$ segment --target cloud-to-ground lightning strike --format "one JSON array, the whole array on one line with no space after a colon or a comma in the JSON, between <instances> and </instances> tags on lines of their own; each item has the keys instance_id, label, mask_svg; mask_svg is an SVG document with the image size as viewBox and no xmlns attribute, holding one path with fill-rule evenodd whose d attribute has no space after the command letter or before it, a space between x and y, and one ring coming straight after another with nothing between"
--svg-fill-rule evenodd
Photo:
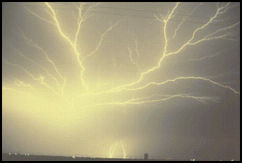
<instances>
[{"instance_id":1,"label":"cloud-to-ground lightning strike","mask_svg":"<svg viewBox=\"0 0 257 163\"><path fill-rule=\"evenodd\" d=\"M127 155L124 144L121 142L121 146L123 155L123 159L127 158Z\"/></svg>"},{"instance_id":2,"label":"cloud-to-ground lightning strike","mask_svg":"<svg viewBox=\"0 0 257 163\"><path fill-rule=\"evenodd\" d=\"M113 158L114 150L116 149L117 143L115 143L111 145L109 151L109 155L108 156L109 158Z\"/></svg>"},{"instance_id":3,"label":"cloud-to-ground lightning strike","mask_svg":"<svg viewBox=\"0 0 257 163\"><path fill-rule=\"evenodd\" d=\"M109 151L108 157L110 158L114 158L116 156L114 156L117 151L120 150L122 151L122 157L123 159L127 158L127 154L125 148L125 147L122 141L119 141L114 143L110 146Z\"/></svg>"}]
</instances>

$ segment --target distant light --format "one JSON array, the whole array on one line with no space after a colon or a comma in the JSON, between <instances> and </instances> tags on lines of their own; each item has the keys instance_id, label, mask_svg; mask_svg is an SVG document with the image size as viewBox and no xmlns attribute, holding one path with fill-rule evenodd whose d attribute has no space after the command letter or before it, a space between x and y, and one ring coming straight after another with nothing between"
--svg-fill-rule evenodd
<instances>
[{"instance_id":1,"label":"distant light","mask_svg":"<svg viewBox=\"0 0 257 163\"><path fill-rule=\"evenodd\" d=\"M193 158L192 160L191 158L191 161L195 161L197 160Z\"/></svg>"},{"instance_id":2,"label":"distant light","mask_svg":"<svg viewBox=\"0 0 257 163\"><path fill-rule=\"evenodd\" d=\"M77 157L73 155L72 158L75 159Z\"/></svg>"},{"instance_id":3,"label":"distant light","mask_svg":"<svg viewBox=\"0 0 257 163\"><path fill-rule=\"evenodd\" d=\"M17 155L16 151L14 154Z\"/></svg>"},{"instance_id":4,"label":"distant light","mask_svg":"<svg viewBox=\"0 0 257 163\"><path fill-rule=\"evenodd\" d=\"M10 151L8 154L11 155Z\"/></svg>"}]
</instances>

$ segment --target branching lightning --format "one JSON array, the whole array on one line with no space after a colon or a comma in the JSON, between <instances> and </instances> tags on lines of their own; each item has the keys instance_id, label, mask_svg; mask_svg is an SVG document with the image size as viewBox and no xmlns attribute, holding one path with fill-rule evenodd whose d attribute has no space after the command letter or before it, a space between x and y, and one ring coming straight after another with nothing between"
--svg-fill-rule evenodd
<instances>
[{"instance_id":1,"label":"branching lightning","mask_svg":"<svg viewBox=\"0 0 257 163\"><path fill-rule=\"evenodd\" d=\"M170 82L175 82L179 80L201 80L206 81L217 86L231 90L233 93L238 94L239 94L239 92L229 86L221 84L217 82L207 78L203 77L190 76L188 77L178 77L174 79L171 79L160 82L150 82L147 84L141 87L133 88L129 88L126 90L139 90L144 89L153 85L160 86L160 85L164 85Z\"/></svg>"},{"instance_id":2,"label":"branching lightning","mask_svg":"<svg viewBox=\"0 0 257 163\"><path fill-rule=\"evenodd\" d=\"M153 19L157 21L161 28L161 36L162 42L160 45L160 50L157 55L159 56L158 60L151 66L143 68L140 64L144 56L142 48L144 44L135 39L133 47L126 47L123 53L128 53L125 59L131 62L130 66L134 66L138 69L134 79L124 81L122 84L105 87L106 83L101 83L101 89L96 91L90 91L95 89L91 88L87 77L89 78L87 59L93 59L104 45L104 41L107 39L106 35L111 35L111 31L119 27L121 23L120 19L106 28L100 35L96 44L91 50L85 49L81 50L86 46L81 46L80 39L82 36L83 25L92 15L91 10L97 7L100 3L91 4L85 3L80 3L76 8L76 23L71 36L65 32L65 28L62 24L61 15L57 11L56 6L46 1L42 6L49 16L48 18L41 15L27 7L23 8L33 16L56 30L57 36L67 43L67 48L71 49L79 69L79 76L78 81L83 88L79 90L73 89L74 85L69 85L68 80L71 76L66 76L63 70L60 69L58 63L44 46L40 45L28 37L23 31L19 31L26 42L26 44L40 52L51 69L39 63L24 52L15 48L18 56L26 60L26 62L38 68L39 73L35 75L32 70L21 64L13 63L8 60L4 59L5 64L16 68L24 73L31 81L15 78L11 83L2 86L3 91L11 91L22 92L26 89L27 92L38 91L42 88L46 89L56 96L60 101L56 102L56 106L63 108L63 104L68 104L72 110L102 106L115 105L127 106L128 105L139 105L165 102L175 99L192 100L200 103L213 102L219 102L219 97L214 97L193 95L192 93L171 93L163 94L160 92L156 92L151 95L140 95L131 97L129 93L140 93L152 87L157 88L164 86L168 86L173 83L185 80L190 81L205 82L210 85L221 88L223 90L233 92L233 95L239 96L240 92L234 88L221 82L214 81L212 77L187 75L189 76L180 76L173 78L166 78L162 81L147 81L146 75L151 75L163 66L165 60L174 55L181 55L183 51L192 46L207 46L205 43L220 39L233 41L231 30L239 26L240 22L236 22L216 29L204 35L199 35L200 31L203 31L213 24L231 8L229 3L222 5L218 5L215 11L209 19L193 28L189 38L176 48L170 48L179 35L179 32L188 19L200 5L196 6L189 14L189 16L185 17L172 29L173 33L169 34L170 29L169 26L174 20L178 13L178 9L182 7L183 3L177 2L168 12L166 16L154 14ZM126 147L122 141L118 141L111 145L108 152L108 158L114 158L118 151L122 152L123 158L127 158ZM200 57L193 59L193 61L203 61L207 58L213 57L221 54L219 53L215 55ZM121 97L113 98L117 95L125 95L125 100ZM71 87L72 90L65 89ZM138 47L140 44L140 50Z\"/></svg>"},{"instance_id":3,"label":"branching lightning","mask_svg":"<svg viewBox=\"0 0 257 163\"><path fill-rule=\"evenodd\" d=\"M108 33L112 30L113 30L114 27L118 25L120 21L117 21L117 22L107 28L101 35L99 41L94 50L89 53L86 57L87 58L92 56L96 54L96 53L99 49L100 48L105 37L107 33Z\"/></svg>"},{"instance_id":4,"label":"branching lightning","mask_svg":"<svg viewBox=\"0 0 257 163\"><path fill-rule=\"evenodd\" d=\"M8 62L10 61L5 60L5 63L18 68L19 69L23 70L23 72L29 76L30 78L31 76L31 79L38 82L43 86L53 92L54 94L59 95L59 94L55 89L45 82L45 78L44 76L40 74L39 77L34 76L33 73L32 73L28 70L22 66L14 63Z\"/></svg>"},{"instance_id":5,"label":"branching lightning","mask_svg":"<svg viewBox=\"0 0 257 163\"><path fill-rule=\"evenodd\" d=\"M78 45L77 41L78 37L81 27L82 23L85 21L85 17L83 16L82 18L82 13L81 15L83 5L80 5L79 9L79 13L78 24L76 32L74 41L71 40L64 32L57 17L57 15L54 9L50 3L46 2L45 3L46 7L47 6L51 13L52 18L54 21L58 31L61 37L67 41L70 45L72 48L77 59L77 62L80 68L80 79L83 87L87 89L87 87L86 82L84 77L85 69L85 68L81 60L81 55L78 49Z\"/></svg>"},{"instance_id":6,"label":"branching lightning","mask_svg":"<svg viewBox=\"0 0 257 163\"><path fill-rule=\"evenodd\" d=\"M46 19L38 14L31 10L27 7L25 6L23 6L28 12L34 16L42 21L43 21L52 25L54 25L54 23Z\"/></svg>"},{"instance_id":7,"label":"branching lightning","mask_svg":"<svg viewBox=\"0 0 257 163\"><path fill-rule=\"evenodd\" d=\"M59 83L55 77L46 70L44 68L44 72L45 70L49 76L50 76L58 83L61 94L62 95L63 95L66 79L64 77L60 72L55 63L49 56L47 52L45 50L32 40L25 36L26 35L22 32L24 40L26 40L27 43L31 46L35 48L43 53L48 63L50 63L54 69L57 74L58 74L59 78L61 78L62 82L62 84ZM35 63L32 59L28 59L28 57L26 57L20 53L18 53L27 59L27 60L31 60L30 61Z\"/></svg>"},{"instance_id":8,"label":"branching lightning","mask_svg":"<svg viewBox=\"0 0 257 163\"><path fill-rule=\"evenodd\" d=\"M139 98L132 98L126 101L118 102L96 103L98 104L89 105L86 107L93 107L111 105L119 105L123 106L130 105L138 105L155 103L164 102L173 99L178 98L195 100L201 103L204 103L208 101L214 102L218 102L218 98L214 97L200 96L195 96L187 94L183 94L165 95L160 95L156 94L158 95L152 95L147 97Z\"/></svg>"},{"instance_id":9,"label":"branching lightning","mask_svg":"<svg viewBox=\"0 0 257 163\"><path fill-rule=\"evenodd\" d=\"M154 66L150 68L145 71L141 72L140 77L135 81L131 83L120 86L115 89L117 90L135 85L139 83L143 80L144 76L160 68L161 67L161 63L169 56L173 55L178 54L184 50L184 49L190 45L196 45L200 43L200 42L212 40L217 39L223 38L227 35L213 36L213 35L221 31L234 27L237 23L232 25L229 27L218 30L207 37L198 41L193 41L195 38L197 33L202 30L204 29L212 23L219 16L224 13L226 8L228 7L229 3L223 6L218 8L213 16L204 24L194 30L190 39L189 39L182 45L176 50L172 52L168 52L168 43L167 28L168 24L172 19L174 16L174 14L180 3L178 1L176 4L165 18L155 16L155 18L163 24L163 31L164 43L161 57L155 66Z\"/></svg>"},{"instance_id":10,"label":"branching lightning","mask_svg":"<svg viewBox=\"0 0 257 163\"><path fill-rule=\"evenodd\" d=\"M52 74L44 67L29 57L28 57L25 55L20 51L15 48L14 48L17 52L17 54L26 60L36 65L37 66L43 71L47 74L47 76L51 78L51 79L55 81L55 83L59 86L61 85L57 78Z\"/></svg>"},{"instance_id":11,"label":"branching lightning","mask_svg":"<svg viewBox=\"0 0 257 163\"><path fill-rule=\"evenodd\" d=\"M186 21L190 16L185 16L187 17L183 17L182 19L175 29L172 37L174 40L176 36L178 31L181 27ZM198 8L201 4L201 3L193 9L190 13L189 15L191 15L195 12L196 8L197 10Z\"/></svg>"}]
</instances>

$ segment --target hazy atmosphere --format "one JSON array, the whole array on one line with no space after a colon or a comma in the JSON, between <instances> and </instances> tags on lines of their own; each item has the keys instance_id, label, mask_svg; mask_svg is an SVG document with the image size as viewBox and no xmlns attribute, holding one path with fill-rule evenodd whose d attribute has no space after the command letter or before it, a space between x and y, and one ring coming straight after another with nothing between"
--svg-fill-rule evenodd
<instances>
[{"instance_id":1,"label":"hazy atmosphere","mask_svg":"<svg viewBox=\"0 0 257 163\"><path fill-rule=\"evenodd\" d=\"M78 3L18 3L4 2L2 9L2 102L2 150L6 153L11 152L50 155L120 158L142 158L145 152L149 154L149 158L183 160L240 160L240 34L240 3L188 3L163 2L145 3Z\"/></svg>"}]
</instances>

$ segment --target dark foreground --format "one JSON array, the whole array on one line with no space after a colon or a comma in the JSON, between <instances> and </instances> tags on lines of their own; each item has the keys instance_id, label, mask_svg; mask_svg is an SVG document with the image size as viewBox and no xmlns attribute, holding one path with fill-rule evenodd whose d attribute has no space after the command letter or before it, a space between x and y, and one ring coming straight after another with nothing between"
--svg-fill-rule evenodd
<instances>
[{"instance_id":1,"label":"dark foreground","mask_svg":"<svg viewBox=\"0 0 257 163\"><path fill-rule=\"evenodd\" d=\"M130 159L112 158L100 158L82 157L77 157L73 158L70 156L71 157L65 156L50 156L32 155L28 156L22 155L16 154L18 155L11 154L13 155L6 154L2 154L2 161L155 161L151 159L146 160L142 159Z\"/></svg>"}]
</instances>

